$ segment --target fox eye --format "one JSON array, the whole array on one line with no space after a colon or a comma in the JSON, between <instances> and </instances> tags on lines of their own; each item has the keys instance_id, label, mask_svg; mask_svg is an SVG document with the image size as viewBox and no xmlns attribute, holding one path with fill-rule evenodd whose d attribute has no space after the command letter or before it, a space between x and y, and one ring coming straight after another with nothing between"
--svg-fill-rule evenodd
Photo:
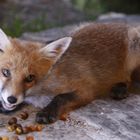
<instances>
[{"instance_id":1,"label":"fox eye","mask_svg":"<svg viewBox=\"0 0 140 140\"><path fill-rule=\"evenodd\" d=\"M10 77L11 75L10 70L8 69L2 69L2 74L6 77Z\"/></svg>"},{"instance_id":2,"label":"fox eye","mask_svg":"<svg viewBox=\"0 0 140 140\"><path fill-rule=\"evenodd\" d=\"M29 75L25 78L25 82L29 83L35 80L35 75L29 74L31 75Z\"/></svg>"}]
</instances>

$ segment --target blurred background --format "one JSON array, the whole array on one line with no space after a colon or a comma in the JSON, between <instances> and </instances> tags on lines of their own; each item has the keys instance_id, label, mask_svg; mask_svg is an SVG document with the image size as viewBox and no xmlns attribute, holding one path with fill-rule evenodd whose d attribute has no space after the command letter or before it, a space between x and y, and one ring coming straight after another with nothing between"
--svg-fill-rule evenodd
<instances>
[{"instance_id":1,"label":"blurred background","mask_svg":"<svg viewBox=\"0 0 140 140\"><path fill-rule=\"evenodd\" d=\"M140 21L139 15L140 13L140 0L0 0L0 26L8 35L12 36L17 37L21 36L24 32L37 32L56 27L62 27L66 25L76 24L77 23L87 21L100 21L104 20L108 18L117 18L117 21L129 22Z\"/></svg>"}]
</instances>

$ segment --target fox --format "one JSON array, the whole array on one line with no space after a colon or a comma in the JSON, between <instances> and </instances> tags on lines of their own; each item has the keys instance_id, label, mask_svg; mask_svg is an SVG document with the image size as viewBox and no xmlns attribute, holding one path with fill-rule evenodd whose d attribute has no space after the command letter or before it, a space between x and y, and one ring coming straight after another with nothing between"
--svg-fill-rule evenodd
<instances>
[{"instance_id":1,"label":"fox","mask_svg":"<svg viewBox=\"0 0 140 140\"><path fill-rule=\"evenodd\" d=\"M88 104L96 99L104 97L112 92L112 97L118 99L125 98L128 92L127 91L131 86L132 80L135 78L132 75L136 69L140 67L140 34L137 28L125 24L117 23L91 23L81 27L74 31L71 35L61 38L46 45L41 43L21 41L21 40L14 38L10 38L0 29L0 92L1 102L3 110L12 111L16 109L24 100L30 94L35 92L36 87L40 87L44 90L46 95L50 94L54 96L50 103L37 113L35 118L36 122L46 124L53 123L60 119L63 115ZM41 98L42 93L38 91Z\"/></svg>"}]
</instances>

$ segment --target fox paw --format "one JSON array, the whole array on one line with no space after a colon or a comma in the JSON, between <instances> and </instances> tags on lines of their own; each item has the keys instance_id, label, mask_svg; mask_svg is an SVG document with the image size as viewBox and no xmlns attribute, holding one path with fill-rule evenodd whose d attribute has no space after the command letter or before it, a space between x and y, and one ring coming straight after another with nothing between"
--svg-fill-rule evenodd
<instances>
[{"instance_id":1,"label":"fox paw","mask_svg":"<svg viewBox=\"0 0 140 140\"><path fill-rule=\"evenodd\" d=\"M42 111L37 113L36 116L36 122L42 124L46 124L53 123L58 120L58 117L55 111L54 112L53 110L44 112Z\"/></svg>"},{"instance_id":2,"label":"fox paw","mask_svg":"<svg viewBox=\"0 0 140 140\"><path fill-rule=\"evenodd\" d=\"M128 97L127 86L125 83L119 83L117 84L113 87L112 88L111 93L111 97L116 100L126 99L124 98Z\"/></svg>"}]
</instances>

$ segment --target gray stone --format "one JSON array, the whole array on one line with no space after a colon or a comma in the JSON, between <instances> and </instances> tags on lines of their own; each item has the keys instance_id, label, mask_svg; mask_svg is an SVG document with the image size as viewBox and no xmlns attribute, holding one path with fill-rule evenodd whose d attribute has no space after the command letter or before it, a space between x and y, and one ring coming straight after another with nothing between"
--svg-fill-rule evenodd
<instances>
[{"instance_id":1,"label":"gray stone","mask_svg":"<svg viewBox=\"0 0 140 140\"><path fill-rule=\"evenodd\" d=\"M116 24L116 22L118 23L122 22L120 23L124 23L136 26L140 24L140 15L126 15L122 13L117 13L112 12L105 14L101 15L97 18L96 22L105 23L115 22Z\"/></svg>"},{"instance_id":2,"label":"gray stone","mask_svg":"<svg viewBox=\"0 0 140 140\"><path fill-rule=\"evenodd\" d=\"M35 33L23 33L23 36L22 34L21 39L36 41L38 41L44 43L48 43L53 41L57 39L62 37L69 36L71 32L75 27L75 25L70 25L63 27L59 27L46 30Z\"/></svg>"},{"instance_id":3,"label":"gray stone","mask_svg":"<svg viewBox=\"0 0 140 140\"><path fill-rule=\"evenodd\" d=\"M34 132L29 134L32 135L38 140L71 140L69 139L75 140L79 140L77 139L84 140L139 140L140 138L140 120L139 122L140 114L140 95L129 95L131 96L126 99L121 101L115 101L111 99L98 100L94 101L90 104L75 111L71 112L67 120L68 121L57 121L56 123L49 125L44 125L45 128L44 128L42 132ZM2 125L6 123L8 119L12 116L16 116L22 111L17 111L19 112L14 113L9 116L1 115L0 130L0 136L12 136L15 134L12 132L7 132L6 128L2 126ZM34 124L34 122L36 112L40 109L34 107L30 105L30 106L25 107L21 110L26 110L28 111L30 115L28 120L24 121L20 121L20 123L24 126L28 124ZM21 140L25 140L25 135L20 135L22 136L19 136Z\"/></svg>"},{"instance_id":4,"label":"gray stone","mask_svg":"<svg viewBox=\"0 0 140 140\"><path fill-rule=\"evenodd\" d=\"M23 29L25 25L32 26L30 25L34 26L34 24L38 24L38 22L42 22L42 24L46 26L47 24L47 28L51 26L51 27L55 25L61 25L61 26L66 24L80 22L80 21L84 21L86 18L85 14L79 10L76 9L69 1L65 0L21 0L1 0L0 3L0 8L1 10L0 14L1 24L8 26L9 27L18 25L19 20L22 24L23 22L22 27Z\"/></svg>"},{"instance_id":5,"label":"gray stone","mask_svg":"<svg viewBox=\"0 0 140 140\"><path fill-rule=\"evenodd\" d=\"M57 39L62 37L69 36L71 33L73 29L74 31L75 27L76 27L82 24L88 23L86 22L80 22L82 23L78 23L73 25L67 25L63 27L58 27L46 30L41 31L36 33L29 33L31 32L23 33L24 34L20 37L23 39L28 40L39 41L44 43L48 43L53 41ZM111 22L120 23L124 23L129 24L133 26L137 26L140 25L140 16L138 15L128 15L113 13L108 13L110 14L107 14L103 15L98 17L100 18L96 18L98 19L93 22L96 23L113 23Z\"/></svg>"}]
</instances>

